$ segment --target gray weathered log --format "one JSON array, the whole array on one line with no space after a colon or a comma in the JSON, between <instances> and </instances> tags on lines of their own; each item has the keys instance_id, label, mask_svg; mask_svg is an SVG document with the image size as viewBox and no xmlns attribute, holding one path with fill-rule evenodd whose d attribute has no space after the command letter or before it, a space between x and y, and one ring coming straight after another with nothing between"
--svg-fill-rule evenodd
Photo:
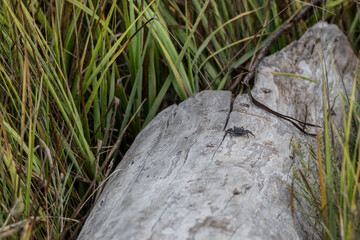
<instances>
[{"instance_id":1,"label":"gray weathered log","mask_svg":"<svg viewBox=\"0 0 360 240\"><path fill-rule=\"evenodd\" d=\"M304 145L308 143L314 144L313 137L304 135L290 124L252 105L246 94L238 95L231 110L231 93L226 91L204 91L189 98L177 106L172 106L159 113L151 123L139 134L117 169L117 173L111 178L82 229L79 239L306 239L309 234L306 223L300 218L293 219L290 207L290 198L287 185L291 183L291 174L298 161L290 141L295 139ZM340 97L333 89L339 90L346 95L351 93L354 71L357 60L346 38L336 26L321 22L310 28L299 41L294 42L279 52L264 59L258 68L255 85L252 91L254 97L274 110L301 120L322 125L323 119L323 96L321 83L324 75L321 66L321 58L329 86L333 119L341 130L342 113ZM224 129L243 126L254 133L255 137L225 135ZM319 82L318 84L298 78L276 75L269 72L290 73L307 77Z\"/></svg>"}]
</instances>

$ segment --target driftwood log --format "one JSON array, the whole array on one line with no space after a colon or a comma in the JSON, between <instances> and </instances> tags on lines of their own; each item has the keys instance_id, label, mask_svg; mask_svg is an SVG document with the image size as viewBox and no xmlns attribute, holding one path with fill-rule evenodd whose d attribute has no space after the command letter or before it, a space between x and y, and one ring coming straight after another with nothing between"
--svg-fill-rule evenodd
<instances>
[{"instance_id":1,"label":"driftwood log","mask_svg":"<svg viewBox=\"0 0 360 240\"><path fill-rule=\"evenodd\" d=\"M297 239L316 238L298 212L292 217L288 185L291 185L293 169L299 165L299 158L294 152L292 141L296 141L304 146L312 143L315 147L314 137L305 134L297 129L291 124L251 104L247 94L238 95L233 103L231 93L227 91L205 91L191 97L180 104L169 107L160 113L155 118L139 135L117 168L117 173L110 179L81 231L79 239ZM336 26L320 22L306 32L300 40L294 42L282 50L264 59L258 67L252 94L256 99L276 111L309 123L323 124L323 92L322 81L327 81L333 119L340 131L343 114L340 98L350 94L352 88L357 60L345 36ZM225 130L235 126L251 131L255 136L243 134L226 134ZM298 77L290 77L272 73L277 72L304 76L318 82L311 82ZM314 133L314 127L305 130Z\"/></svg>"}]
</instances>

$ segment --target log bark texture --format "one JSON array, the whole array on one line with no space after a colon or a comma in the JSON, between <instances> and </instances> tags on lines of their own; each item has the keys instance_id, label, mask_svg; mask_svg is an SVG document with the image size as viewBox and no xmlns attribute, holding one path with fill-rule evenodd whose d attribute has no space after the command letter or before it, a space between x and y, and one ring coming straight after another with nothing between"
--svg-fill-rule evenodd
<instances>
[{"instance_id":1,"label":"log bark texture","mask_svg":"<svg viewBox=\"0 0 360 240\"><path fill-rule=\"evenodd\" d=\"M303 239L314 237L298 213L293 220L290 205L290 196L288 188L292 181L291 174L300 161L294 150L291 142L296 141L303 145L311 144L315 147L314 137L305 135L289 123L251 104L247 94L238 95L232 105L230 91L204 91L191 97L178 105L172 106L159 113L151 123L141 132L117 168L117 172L109 181L82 229L79 239ZM274 110L301 120L322 125L323 121L323 91L322 82L327 81L330 95L331 113L334 121L340 131L343 114L339 93L346 95L351 93L357 59L344 35L336 26L320 22L307 31L301 39L294 42L282 50L264 59L258 68L252 95L258 100ZM256 136L225 136L224 130L234 126L243 126ZM270 72L279 72L304 76L318 82L316 83L295 77L276 75ZM313 127L306 130L314 133Z\"/></svg>"}]
</instances>

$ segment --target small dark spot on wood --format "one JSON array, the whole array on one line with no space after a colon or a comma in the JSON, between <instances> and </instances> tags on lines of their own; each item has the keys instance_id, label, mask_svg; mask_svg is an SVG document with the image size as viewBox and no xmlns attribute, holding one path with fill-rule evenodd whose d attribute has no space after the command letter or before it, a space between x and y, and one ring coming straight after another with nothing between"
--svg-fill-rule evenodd
<instances>
[{"instance_id":1,"label":"small dark spot on wood","mask_svg":"<svg viewBox=\"0 0 360 240\"><path fill-rule=\"evenodd\" d=\"M262 88L264 89L260 89L262 90L264 94L268 94L272 92L270 89Z\"/></svg>"},{"instance_id":2,"label":"small dark spot on wood","mask_svg":"<svg viewBox=\"0 0 360 240\"><path fill-rule=\"evenodd\" d=\"M235 188L233 191L233 195L239 195L240 193L240 191Z\"/></svg>"},{"instance_id":3,"label":"small dark spot on wood","mask_svg":"<svg viewBox=\"0 0 360 240\"><path fill-rule=\"evenodd\" d=\"M240 103L240 107L241 106L249 108L251 106L249 104L245 103Z\"/></svg>"}]
</instances>

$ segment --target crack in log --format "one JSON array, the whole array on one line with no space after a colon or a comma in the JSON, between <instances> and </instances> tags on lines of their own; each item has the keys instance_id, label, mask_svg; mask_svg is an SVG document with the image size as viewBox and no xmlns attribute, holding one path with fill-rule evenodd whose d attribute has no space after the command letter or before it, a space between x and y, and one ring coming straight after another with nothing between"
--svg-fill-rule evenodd
<instances>
[{"instance_id":1,"label":"crack in log","mask_svg":"<svg viewBox=\"0 0 360 240\"><path fill-rule=\"evenodd\" d=\"M185 158L182 165L178 170L175 176L171 182L168 184L170 185L175 181L178 175L181 171L188 159L188 158L190 151L195 144L197 143L198 139L197 137L195 140L188 149L189 149L186 154L185 157Z\"/></svg>"},{"instance_id":2,"label":"crack in log","mask_svg":"<svg viewBox=\"0 0 360 240\"><path fill-rule=\"evenodd\" d=\"M230 120L230 115L233 109L233 105L235 100L234 97L233 93L232 96L232 98L228 114L227 113L227 117L223 128L223 131L225 131L228 124L229 118ZM225 132L221 141L219 145L215 151L211 159L210 163L212 163L215 155L218 150L222 144L227 134L227 132Z\"/></svg>"}]
</instances>

